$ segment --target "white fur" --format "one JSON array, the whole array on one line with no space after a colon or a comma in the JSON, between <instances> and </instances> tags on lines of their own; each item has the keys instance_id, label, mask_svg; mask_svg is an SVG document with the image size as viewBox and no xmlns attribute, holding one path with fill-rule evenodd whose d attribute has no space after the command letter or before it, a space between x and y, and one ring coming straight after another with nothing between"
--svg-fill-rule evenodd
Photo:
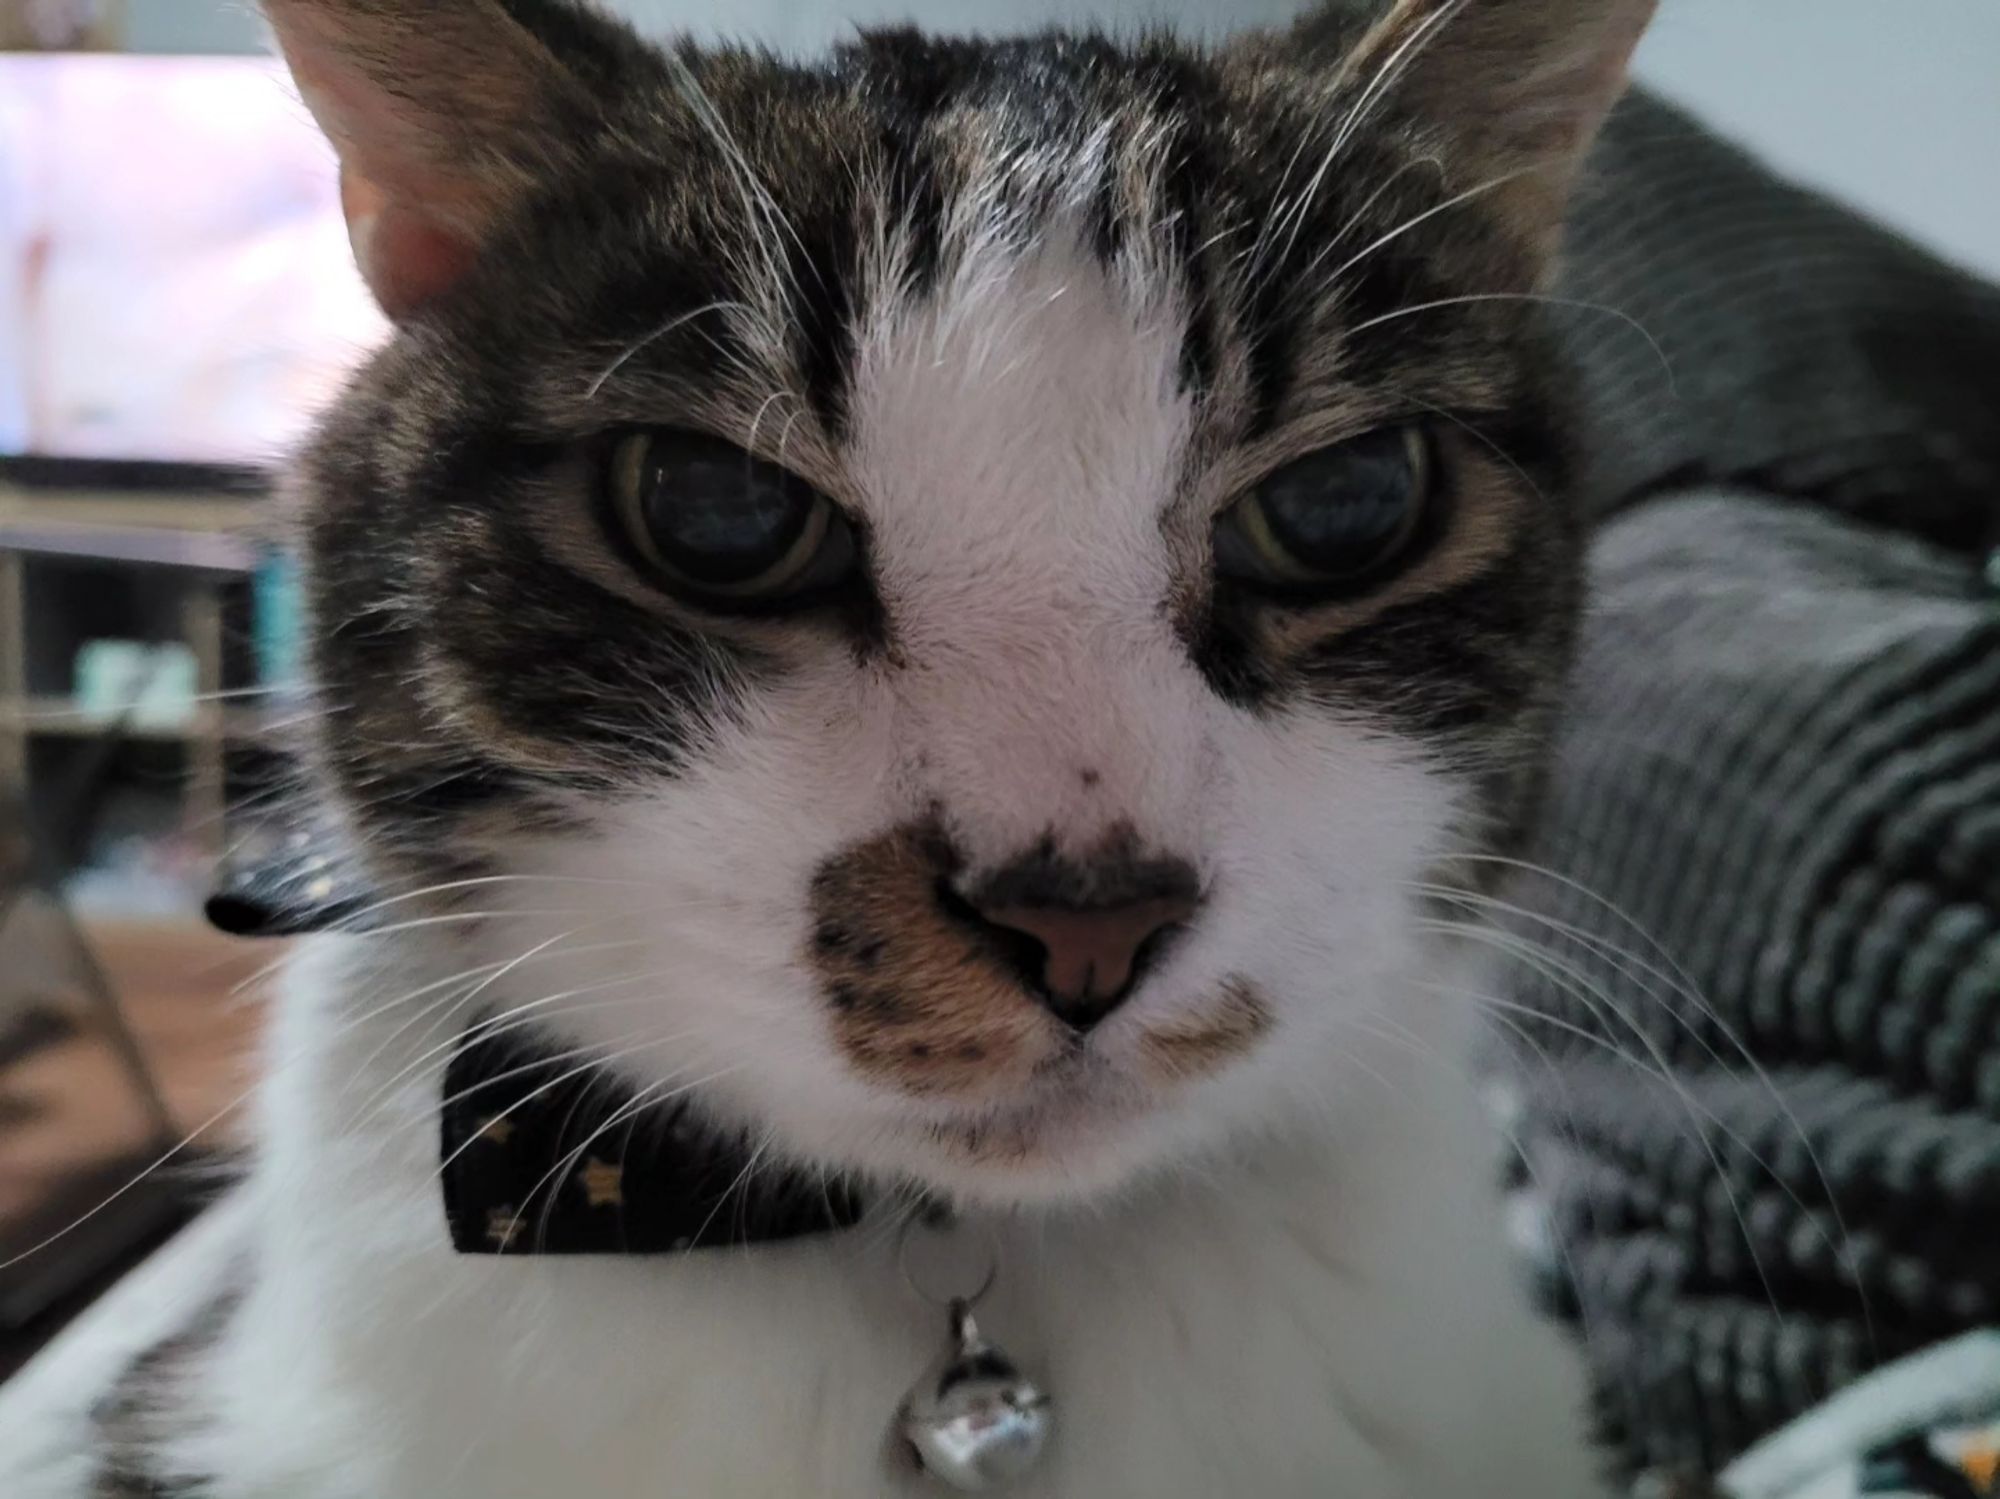
<instances>
[{"instance_id":1,"label":"white fur","mask_svg":"<svg viewBox=\"0 0 2000 1499\"><path fill-rule=\"evenodd\" d=\"M1183 502L1193 413L1174 387L1178 319L1138 266L1114 278L1056 241L1022 254L1000 223L975 215L960 229L961 258L936 302L887 310L862 338L849 485L870 526L897 659L864 665L837 639L711 733L688 773L589 812L590 831L509 849L511 880L475 892L503 921L320 942L289 975L264 1103L264 1148L249 1184L253 1290L200 1395L218 1417L190 1454L226 1475L216 1499L638 1499L661 1495L858 1499L927 1491L887 1456L888 1413L942 1339L941 1319L901 1282L883 1225L782 1246L654 1260L481 1260L449 1251L435 1185L442 1052L474 1001L535 1016L654 1089L697 1085L707 1107L754 1128L774 1159L914 1176L966 1204L965 1242L997 1241L1002 1279L982 1319L1056 1393L1061 1428L1046 1471L1022 1496L1577 1496L1590 1490L1576 1373L1512 1284L1491 1198L1492 1150L1463 1066L1468 1014L1426 982L1465 979L1417 934L1409 883L1450 845L1461 792L1414 747L1363 724L1235 709L1211 692L1171 629L1165 512ZM924 1129L962 1106L892 1093L847 1068L806 965L808 881L821 860L936 807L975 868L1000 864L1051 831L1078 853L1119 823L1199 868L1212 896L1188 940L1090 1040L1097 1070L1009 1116L1031 1148L1021 1162L973 1167L941 1152ZM1234 974L1251 980L1273 1008L1273 1032L1221 1074L1178 1085L1144 1080L1139 1038L1193 1014Z\"/></svg>"}]
</instances>

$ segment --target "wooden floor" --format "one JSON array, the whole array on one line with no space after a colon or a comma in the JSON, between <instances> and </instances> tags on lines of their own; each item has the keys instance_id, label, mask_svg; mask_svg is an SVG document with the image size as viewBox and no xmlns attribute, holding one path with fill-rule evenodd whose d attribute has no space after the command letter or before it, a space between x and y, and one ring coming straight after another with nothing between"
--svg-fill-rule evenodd
<instances>
[{"instance_id":1,"label":"wooden floor","mask_svg":"<svg viewBox=\"0 0 2000 1499\"><path fill-rule=\"evenodd\" d=\"M145 1144L154 1130L101 1016L62 950L60 927L25 911L0 936L14 979L0 998L0 1017L26 1017L29 1030L49 1037L11 1060L0 1054L0 1223L16 1216L64 1175ZM232 993L277 954L270 946L220 936L190 923L95 923L88 936L164 1096L178 1136L200 1129L217 1144L229 1141L235 1129L234 1106L251 1078L259 1007L255 986Z\"/></svg>"}]
</instances>

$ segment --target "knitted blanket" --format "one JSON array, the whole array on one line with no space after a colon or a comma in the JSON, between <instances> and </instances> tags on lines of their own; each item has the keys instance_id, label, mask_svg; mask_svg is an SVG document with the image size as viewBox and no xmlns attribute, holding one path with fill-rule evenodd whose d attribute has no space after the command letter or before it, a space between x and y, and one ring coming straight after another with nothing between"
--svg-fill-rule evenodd
<instances>
[{"instance_id":1,"label":"knitted blanket","mask_svg":"<svg viewBox=\"0 0 2000 1499\"><path fill-rule=\"evenodd\" d=\"M1507 979L1494 1005L1506 1037L1509 1116L1520 1150L1515 1222L1592 1358L1603 1435L1625 1467L1701 1477L1875 1366L2000 1318L2000 570L1988 563L2000 522L2000 293L1820 198L1784 185L1659 102L1638 96L1615 116L1573 225L1561 317L1586 377L1589 495L1602 523L1590 563L1595 596L1533 873L1509 892Z\"/></svg>"}]
</instances>

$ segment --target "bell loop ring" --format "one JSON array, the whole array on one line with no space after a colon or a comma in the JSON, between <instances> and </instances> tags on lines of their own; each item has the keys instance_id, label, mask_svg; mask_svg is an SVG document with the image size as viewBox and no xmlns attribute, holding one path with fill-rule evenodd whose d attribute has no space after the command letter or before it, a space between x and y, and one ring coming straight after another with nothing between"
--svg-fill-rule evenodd
<instances>
[{"instance_id":1,"label":"bell loop ring","mask_svg":"<svg viewBox=\"0 0 2000 1499\"><path fill-rule=\"evenodd\" d=\"M925 1303L950 1311L953 1326L969 1322L972 1310L990 1293L998 1279L1000 1254L997 1233L990 1229L986 1235L987 1251L983 1275L970 1293L940 1293L920 1275L911 1260L911 1248L918 1229L928 1230L937 1241L949 1241L955 1225L949 1217L936 1222L927 1221L922 1213L914 1212L904 1218L898 1232L896 1259L898 1273L914 1293Z\"/></svg>"}]
</instances>

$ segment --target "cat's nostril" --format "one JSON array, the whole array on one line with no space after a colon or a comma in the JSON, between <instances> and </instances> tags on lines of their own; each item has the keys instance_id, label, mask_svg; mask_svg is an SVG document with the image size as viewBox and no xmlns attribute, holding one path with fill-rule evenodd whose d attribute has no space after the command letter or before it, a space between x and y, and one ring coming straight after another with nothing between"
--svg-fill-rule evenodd
<instances>
[{"instance_id":1,"label":"cat's nostril","mask_svg":"<svg viewBox=\"0 0 2000 1499\"><path fill-rule=\"evenodd\" d=\"M1087 1030L1109 1015L1129 993L1168 935L1192 919L1202 903L1201 879L1185 859L1147 854L1133 830L1120 827L1082 858L1064 853L1053 833L1002 867L961 883L941 882L940 897L947 909L984 932L988 947L1018 970L1023 984L1056 1015L1078 1030Z\"/></svg>"},{"instance_id":2,"label":"cat's nostril","mask_svg":"<svg viewBox=\"0 0 2000 1499\"><path fill-rule=\"evenodd\" d=\"M1114 906L1088 908L1024 905L978 907L980 917L989 925L1030 938L1040 949L1039 972L1032 975L1034 988L1061 1019L1081 1030L1093 1026L1116 1008L1133 986L1141 955L1155 939L1192 918L1199 902L1193 896L1162 896Z\"/></svg>"}]
</instances>

